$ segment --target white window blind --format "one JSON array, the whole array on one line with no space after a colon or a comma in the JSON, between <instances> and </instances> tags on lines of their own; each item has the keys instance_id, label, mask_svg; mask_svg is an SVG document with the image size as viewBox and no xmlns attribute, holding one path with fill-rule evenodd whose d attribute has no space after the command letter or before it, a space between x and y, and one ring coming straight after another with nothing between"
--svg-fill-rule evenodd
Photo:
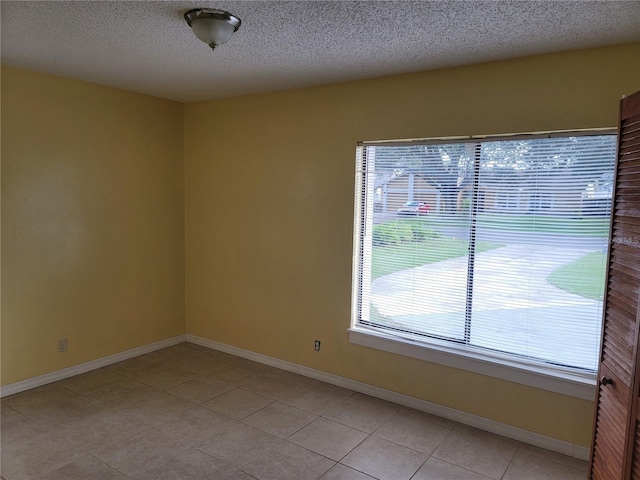
<instances>
[{"instance_id":1,"label":"white window blind","mask_svg":"<svg viewBox=\"0 0 640 480\"><path fill-rule=\"evenodd\" d=\"M354 309L354 327L362 327L424 344L437 344L545 368L589 372L597 371L616 144L616 136L576 134L460 142L370 143L358 148Z\"/></svg>"}]
</instances>

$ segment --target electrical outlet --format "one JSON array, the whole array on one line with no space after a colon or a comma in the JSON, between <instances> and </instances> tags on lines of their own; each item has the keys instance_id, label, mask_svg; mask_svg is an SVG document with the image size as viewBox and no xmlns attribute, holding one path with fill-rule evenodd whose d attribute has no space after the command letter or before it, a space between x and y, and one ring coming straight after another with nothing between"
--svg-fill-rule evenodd
<instances>
[{"instance_id":1,"label":"electrical outlet","mask_svg":"<svg viewBox=\"0 0 640 480\"><path fill-rule=\"evenodd\" d=\"M68 347L67 337L63 337L58 339L58 352L63 353L61 352L66 352Z\"/></svg>"},{"instance_id":2,"label":"electrical outlet","mask_svg":"<svg viewBox=\"0 0 640 480\"><path fill-rule=\"evenodd\" d=\"M315 351L320 351L320 346L321 344L320 340L315 340L314 347Z\"/></svg>"}]
</instances>

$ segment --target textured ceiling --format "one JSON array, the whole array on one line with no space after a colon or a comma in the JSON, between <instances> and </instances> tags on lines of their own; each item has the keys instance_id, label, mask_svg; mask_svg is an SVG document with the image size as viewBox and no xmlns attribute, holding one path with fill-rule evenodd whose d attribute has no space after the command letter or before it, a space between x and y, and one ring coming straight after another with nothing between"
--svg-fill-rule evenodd
<instances>
[{"instance_id":1,"label":"textured ceiling","mask_svg":"<svg viewBox=\"0 0 640 480\"><path fill-rule=\"evenodd\" d=\"M114 1L4 1L0 2L2 63L79 79L180 101L191 101L286 89L462 65L550 52L640 41L640 1L444 1L437 1ZM242 18L241 29L214 53L194 36L183 18L184 11L198 7L221 8Z\"/></svg>"}]
</instances>

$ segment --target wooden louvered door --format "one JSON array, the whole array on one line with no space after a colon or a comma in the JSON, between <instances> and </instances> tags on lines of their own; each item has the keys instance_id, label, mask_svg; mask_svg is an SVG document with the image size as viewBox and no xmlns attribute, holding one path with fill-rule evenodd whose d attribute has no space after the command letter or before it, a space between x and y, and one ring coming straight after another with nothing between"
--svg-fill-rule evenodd
<instances>
[{"instance_id":1,"label":"wooden louvered door","mask_svg":"<svg viewBox=\"0 0 640 480\"><path fill-rule=\"evenodd\" d=\"M635 406L634 404L635 411L635 415L633 415L633 438L630 440L633 444L633 448L631 460L631 478L634 480L640 480L640 400L640 375L636 375L635 390ZM638 355L636 366L636 371L640 372L640 355ZM640 309L640 303L638 308Z\"/></svg>"},{"instance_id":2,"label":"wooden louvered door","mask_svg":"<svg viewBox=\"0 0 640 480\"><path fill-rule=\"evenodd\" d=\"M640 92L621 100L618 148L618 156L614 186L611 238L609 255L607 288L604 313L603 335L600 360L598 394L595 419L590 476L591 480L627 480L632 478L640 480L640 438L638 430L640 412L637 408L639 395L640 367L638 355L640 272Z\"/></svg>"},{"instance_id":3,"label":"wooden louvered door","mask_svg":"<svg viewBox=\"0 0 640 480\"><path fill-rule=\"evenodd\" d=\"M628 231L633 236L629 244L634 249L629 248L629 265L633 267L636 272L639 268L640 258L640 123L640 91L623 104L627 108L622 113L621 129L622 129L619 158L620 165L619 170L623 175L629 175L629 182L624 186L629 190L626 194L628 215L633 221L633 228ZM631 456L629 469L631 474L630 478L634 480L640 480L640 326L636 338L636 347L635 381L633 386L632 423L633 427L629 439ZM637 306L640 313L640 299Z\"/></svg>"}]
</instances>

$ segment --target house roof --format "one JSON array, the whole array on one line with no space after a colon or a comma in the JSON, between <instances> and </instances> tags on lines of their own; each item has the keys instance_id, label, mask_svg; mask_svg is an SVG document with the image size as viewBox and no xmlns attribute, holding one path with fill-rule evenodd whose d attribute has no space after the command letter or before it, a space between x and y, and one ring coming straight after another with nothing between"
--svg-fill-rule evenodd
<instances>
[{"instance_id":1,"label":"house roof","mask_svg":"<svg viewBox=\"0 0 640 480\"><path fill-rule=\"evenodd\" d=\"M640 41L640 1L540 1L536 0L468 1L200 1L1 1L2 63L15 66L79 79L180 101L191 101L294 88L449 67L552 52ZM195 37L183 18L184 12L196 7L225 9L240 17L243 24L230 41L213 52Z\"/></svg>"}]
</instances>

